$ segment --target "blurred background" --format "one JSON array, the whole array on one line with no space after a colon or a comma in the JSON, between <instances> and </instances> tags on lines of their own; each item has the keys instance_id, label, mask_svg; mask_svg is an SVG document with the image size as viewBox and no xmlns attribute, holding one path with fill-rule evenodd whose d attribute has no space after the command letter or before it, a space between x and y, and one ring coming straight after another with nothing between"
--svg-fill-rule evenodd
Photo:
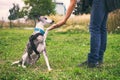
<instances>
[{"instance_id":1,"label":"blurred background","mask_svg":"<svg viewBox=\"0 0 120 80\"><path fill-rule=\"evenodd\" d=\"M1 29L14 28L34 28L35 23L35 19L40 15L44 16L48 16L53 19L54 19L56 23L58 21L60 20L65 16L66 10L67 9L69 4L69 0L1 0L0 3L0 27ZM81 10L80 12L81 5L78 3L77 3L72 15L65 25L58 30L59 31L63 31L63 32L71 30L77 30L88 31L90 16L90 12L91 8L87 8L89 9L84 13L83 14ZM109 14L108 25L108 32L111 33L120 33L120 10L115 10L117 11L112 12Z\"/></svg>"}]
</instances>

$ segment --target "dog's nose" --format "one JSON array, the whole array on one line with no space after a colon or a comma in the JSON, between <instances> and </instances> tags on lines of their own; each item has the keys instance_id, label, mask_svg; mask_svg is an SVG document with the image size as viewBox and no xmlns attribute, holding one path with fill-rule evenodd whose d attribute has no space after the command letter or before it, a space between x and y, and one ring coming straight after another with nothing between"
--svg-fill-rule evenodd
<instances>
[{"instance_id":1,"label":"dog's nose","mask_svg":"<svg viewBox=\"0 0 120 80\"><path fill-rule=\"evenodd\" d=\"M54 20L52 20L51 24L54 23Z\"/></svg>"},{"instance_id":2,"label":"dog's nose","mask_svg":"<svg viewBox=\"0 0 120 80\"><path fill-rule=\"evenodd\" d=\"M54 20L51 22L54 23Z\"/></svg>"}]
</instances>

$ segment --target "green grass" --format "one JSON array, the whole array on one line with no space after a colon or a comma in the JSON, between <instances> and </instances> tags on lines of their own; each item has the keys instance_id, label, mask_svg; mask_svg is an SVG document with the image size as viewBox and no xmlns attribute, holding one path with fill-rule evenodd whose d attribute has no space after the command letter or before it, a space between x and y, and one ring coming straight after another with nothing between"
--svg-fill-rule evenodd
<instances>
[{"instance_id":1,"label":"green grass","mask_svg":"<svg viewBox=\"0 0 120 80\"><path fill-rule=\"evenodd\" d=\"M54 71L48 72L47 69L43 56L42 55L39 61L38 61L36 65L30 66L29 66L25 69L22 68L17 66L11 66L11 63L16 60L18 60L20 59L22 55L26 44L30 35L31 35L32 31L33 30L5 29L1 29L0 32L0 80L120 80L120 34L109 34L108 37L108 42L107 49L105 53L104 64L101 68L90 69L86 67L84 67L78 68L77 65L82 62L86 60L88 52L89 52L89 33L87 32L76 31L68 32L57 32L53 31L49 32L46 43L47 43L47 51L49 59L50 64Z\"/></svg>"}]
</instances>

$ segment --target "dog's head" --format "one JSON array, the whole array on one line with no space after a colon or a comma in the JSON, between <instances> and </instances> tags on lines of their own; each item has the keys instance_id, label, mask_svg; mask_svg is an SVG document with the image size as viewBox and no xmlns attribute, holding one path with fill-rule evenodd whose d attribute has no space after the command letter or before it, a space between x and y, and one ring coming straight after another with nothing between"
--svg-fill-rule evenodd
<instances>
[{"instance_id":1,"label":"dog's head","mask_svg":"<svg viewBox=\"0 0 120 80\"><path fill-rule=\"evenodd\" d=\"M40 16L38 20L43 23L43 25L51 24L55 22L51 19L45 16Z\"/></svg>"}]
</instances>

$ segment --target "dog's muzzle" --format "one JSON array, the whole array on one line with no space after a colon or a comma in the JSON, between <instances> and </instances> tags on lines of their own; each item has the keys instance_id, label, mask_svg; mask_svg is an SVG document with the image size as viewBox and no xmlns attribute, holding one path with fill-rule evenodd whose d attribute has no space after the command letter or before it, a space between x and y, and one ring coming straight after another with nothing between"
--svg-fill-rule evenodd
<instances>
[{"instance_id":1,"label":"dog's muzzle","mask_svg":"<svg viewBox=\"0 0 120 80\"><path fill-rule=\"evenodd\" d=\"M45 32L43 32L45 31L39 28L34 28L34 31L37 32L41 33L43 36Z\"/></svg>"},{"instance_id":2,"label":"dog's muzzle","mask_svg":"<svg viewBox=\"0 0 120 80\"><path fill-rule=\"evenodd\" d=\"M53 24L54 22L54 20L51 20L53 21L49 24Z\"/></svg>"}]
</instances>

